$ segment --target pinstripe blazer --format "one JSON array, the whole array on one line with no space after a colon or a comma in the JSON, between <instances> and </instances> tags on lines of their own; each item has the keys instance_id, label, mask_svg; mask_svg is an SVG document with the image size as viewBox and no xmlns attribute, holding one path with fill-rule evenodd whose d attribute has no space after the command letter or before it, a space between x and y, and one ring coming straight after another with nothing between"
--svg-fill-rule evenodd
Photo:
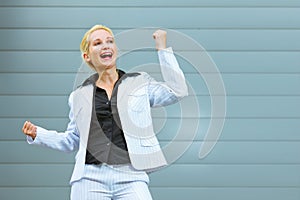
<instances>
[{"instance_id":1,"label":"pinstripe blazer","mask_svg":"<svg viewBox=\"0 0 300 200\"><path fill-rule=\"evenodd\" d=\"M158 51L158 55L164 82L157 82L145 72L141 72L138 76L128 77L120 83L117 94L117 108L128 149L130 160L133 167L139 170L152 171L167 164L153 129L150 107L155 107L164 106L175 103L183 97L188 95L188 91L184 76L179 66L171 48ZM78 88L72 92L69 98L70 113L69 114L70 121L65 132L60 132L48 130L41 127L37 127L37 135L34 141L31 137L27 137L28 144L35 144L66 152L78 151L76 155L76 160L72 177L70 182L78 180L82 177L84 171L85 159L92 111L93 95L93 85L89 84Z\"/></svg>"}]
</instances>

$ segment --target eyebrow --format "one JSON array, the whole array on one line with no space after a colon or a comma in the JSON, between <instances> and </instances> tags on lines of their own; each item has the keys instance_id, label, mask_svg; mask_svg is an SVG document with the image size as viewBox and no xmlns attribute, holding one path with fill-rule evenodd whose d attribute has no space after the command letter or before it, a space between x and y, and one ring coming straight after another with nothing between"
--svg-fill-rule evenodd
<instances>
[{"instance_id":1,"label":"eyebrow","mask_svg":"<svg viewBox=\"0 0 300 200\"><path fill-rule=\"evenodd\" d=\"M106 39L110 39L114 40L114 37L109 37L111 36L107 37L106 38ZM97 41L98 40L103 41L99 38L97 38L92 41Z\"/></svg>"}]
</instances>

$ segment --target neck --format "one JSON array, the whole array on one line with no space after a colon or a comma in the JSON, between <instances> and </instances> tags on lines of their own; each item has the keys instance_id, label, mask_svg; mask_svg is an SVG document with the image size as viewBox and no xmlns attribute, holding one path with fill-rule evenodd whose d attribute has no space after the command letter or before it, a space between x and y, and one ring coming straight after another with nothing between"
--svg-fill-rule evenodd
<instances>
[{"instance_id":1,"label":"neck","mask_svg":"<svg viewBox=\"0 0 300 200\"><path fill-rule=\"evenodd\" d=\"M101 72L98 72L99 76L99 77L96 83L98 86L107 85L114 85L115 83L118 79L118 73L116 69L117 68L110 68L112 69L107 69Z\"/></svg>"}]
</instances>

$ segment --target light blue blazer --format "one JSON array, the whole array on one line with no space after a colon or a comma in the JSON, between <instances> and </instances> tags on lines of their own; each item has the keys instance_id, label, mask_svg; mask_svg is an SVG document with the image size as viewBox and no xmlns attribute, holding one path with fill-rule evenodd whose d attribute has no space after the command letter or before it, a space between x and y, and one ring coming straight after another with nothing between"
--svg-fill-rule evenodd
<instances>
[{"instance_id":1,"label":"light blue blazer","mask_svg":"<svg viewBox=\"0 0 300 200\"><path fill-rule=\"evenodd\" d=\"M117 98L117 107L121 123L128 149L130 160L133 167L138 170L143 170L148 172L153 171L167 164L153 129L150 108L164 106L175 103L188 94L188 91L183 72L181 70L171 48L158 51L158 55L164 82L157 82L145 72L140 72L140 76L128 77L121 82L118 89ZM91 83L90 85L82 86L71 93L69 100L70 111L69 115L70 121L65 132L59 132L45 129L41 127L37 127L37 135L34 141L31 137L27 137L28 143L35 144L66 152L78 151L75 158L76 160L72 176L70 182L80 180L83 175L85 162L86 151L92 114L93 92L94 87Z\"/></svg>"}]
</instances>

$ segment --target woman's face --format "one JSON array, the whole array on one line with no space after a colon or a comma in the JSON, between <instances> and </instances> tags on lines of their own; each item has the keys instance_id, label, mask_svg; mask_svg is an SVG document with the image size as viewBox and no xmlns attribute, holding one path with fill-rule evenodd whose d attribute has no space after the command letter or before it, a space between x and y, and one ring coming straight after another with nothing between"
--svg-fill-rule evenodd
<instances>
[{"instance_id":1,"label":"woman's face","mask_svg":"<svg viewBox=\"0 0 300 200\"><path fill-rule=\"evenodd\" d=\"M114 40L113 36L108 32L102 29L94 31L90 36L89 39L89 52L88 54L84 54L84 58L87 62L92 64L96 71L100 70L101 71L111 68L116 68L117 51L117 47Z\"/></svg>"}]
</instances>

